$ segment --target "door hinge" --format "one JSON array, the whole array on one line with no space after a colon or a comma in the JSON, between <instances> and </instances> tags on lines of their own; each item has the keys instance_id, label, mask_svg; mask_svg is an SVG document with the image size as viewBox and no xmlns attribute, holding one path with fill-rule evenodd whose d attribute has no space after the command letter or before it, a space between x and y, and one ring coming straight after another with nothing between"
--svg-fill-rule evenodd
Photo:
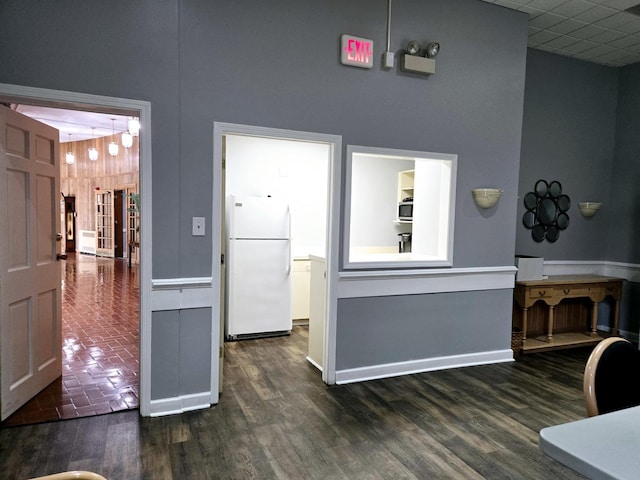
<instances>
[{"instance_id":1,"label":"door hinge","mask_svg":"<svg viewBox=\"0 0 640 480\"><path fill-rule=\"evenodd\" d=\"M221 255L221 265L224 265L225 263L225 257L224 253L222 254Z\"/></svg>"},{"instance_id":2,"label":"door hinge","mask_svg":"<svg viewBox=\"0 0 640 480\"><path fill-rule=\"evenodd\" d=\"M224 352L224 347L220 346L222 347L219 347L219 358L223 358Z\"/></svg>"}]
</instances>

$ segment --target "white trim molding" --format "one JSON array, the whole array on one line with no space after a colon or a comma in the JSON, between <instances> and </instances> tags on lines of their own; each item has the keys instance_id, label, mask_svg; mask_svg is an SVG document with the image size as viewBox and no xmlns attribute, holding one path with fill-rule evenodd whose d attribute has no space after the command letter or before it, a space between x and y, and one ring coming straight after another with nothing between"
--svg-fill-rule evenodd
<instances>
[{"instance_id":1,"label":"white trim molding","mask_svg":"<svg viewBox=\"0 0 640 480\"><path fill-rule=\"evenodd\" d=\"M203 277L199 278L159 279L152 279L152 292L151 296L152 304L152 311L158 311L179 310L197 308L211 308L213 305L213 284L212 277Z\"/></svg>"},{"instance_id":2,"label":"white trim molding","mask_svg":"<svg viewBox=\"0 0 640 480\"><path fill-rule=\"evenodd\" d=\"M408 270L376 271L357 271L339 272L338 283L338 298L354 298L399 295L437 293L470 291L504 289L513 289L517 270L515 266L493 267L453 268Z\"/></svg>"},{"instance_id":3,"label":"white trim molding","mask_svg":"<svg viewBox=\"0 0 640 480\"><path fill-rule=\"evenodd\" d=\"M620 262L600 261L552 261L548 260L544 261L543 272L544 275L590 274L610 276L624 279L631 282L640 283L640 265Z\"/></svg>"},{"instance_id":4,"label":"white trim molding","mask_svg":"<svg viewBox=\"0 0 640 480\"><path fill-rule=\"evenodd\" d=\"M201 393L185 395L175 397L156 400L151 400L150 411L150 416L155 417L184 413L190 411L204 409L211 407L209 401L211 397L211 392L201 392Z\"/></svg>"},{"instance_id":5,"label":"white trim molding","mask_svg":"<svg viewBox=\"0 0 640 480\"><path fill-rule=\"evenodd\" d=\"M509 362L514 361L512 349L500 350L422 359L341 370L336 370L336 384L345 384L377 379L432 371L471 366Z\"/></svg>"}]
</instances>

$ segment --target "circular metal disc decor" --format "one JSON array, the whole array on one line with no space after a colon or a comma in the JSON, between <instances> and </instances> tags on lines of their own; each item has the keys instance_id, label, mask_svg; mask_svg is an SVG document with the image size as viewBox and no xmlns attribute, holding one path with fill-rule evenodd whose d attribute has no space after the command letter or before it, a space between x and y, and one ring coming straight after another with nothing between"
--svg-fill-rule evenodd
<instances>
[{"instance_id":1,"label":"circular metal disc decor","mask_svg":"<svg viewBox=\"0 0 640 480\"><path fill-rule=\"evenodd\" d=\"M544 180L538 180L535 184L533 192L528 192L524 197L524 204L527 211L523 216L523 223L525 227L531 230L533 240L537 242L541 242L545 239L550 242L554 242L558 240L561 231L566 229L569 224L569 217L567 213L571 205L570 198L566 195L562 193L562 184L558 181L548 182Z\"/></svg>"}]
</instances>

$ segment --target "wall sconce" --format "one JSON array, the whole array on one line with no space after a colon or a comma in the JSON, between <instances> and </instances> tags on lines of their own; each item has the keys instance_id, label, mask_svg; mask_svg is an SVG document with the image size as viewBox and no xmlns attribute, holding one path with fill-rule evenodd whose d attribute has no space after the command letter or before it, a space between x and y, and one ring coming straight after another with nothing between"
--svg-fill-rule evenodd
<instances>
[{"instance_id":1,"label":"wall sconce","mask_svg":"<svg viewBox=\"0 0 640 480\"><path fill-rule=\"evenodd\" d=\"M598 211L602 205L602 203L596 202L579 202L578 205L580 211L584 217L591 217L595 215Z\"/></svg>"},{"instance_id":2,"label":"wall sconce","mask_svg":"<svg viewBox=\"0 0 640 480\"><path fill-rule=\"evenodd\" d=\"M404 54L401 58L401 69L404 71L429 75L435 73L435 57L438 55L440 47L439 43L435 42L431 42L423 49L422 45L419 41L412 40L408 44Z\"/></svg>"},{"instance_id":3,"label":"wall sconce","mask_svg":"<svg viewBox=\"0 0 640 480\"><path fill-rule=\"evenodd\" d=\"M503 193L503 189L489 188L473 188L472 192L474 200L477 206L483 209L487 209L493 207L497 202Z\"/></svg>"}]
</instances>

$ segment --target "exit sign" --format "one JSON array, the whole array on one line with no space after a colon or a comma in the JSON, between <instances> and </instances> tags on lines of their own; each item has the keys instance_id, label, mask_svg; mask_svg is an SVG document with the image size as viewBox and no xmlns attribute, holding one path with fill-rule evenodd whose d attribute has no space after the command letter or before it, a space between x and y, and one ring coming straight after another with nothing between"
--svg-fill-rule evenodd
<instances>
[{"instance_id":1,"label":"exit sign","mask_svg":"<svg viewBox=\"0 0 640 480\"><path fill-rule=\"evenodd\" d=\"M341 37L341 64L370 69L373 67L373 40L362 38L344 34Z\"/></svg>"}]
</instances>

